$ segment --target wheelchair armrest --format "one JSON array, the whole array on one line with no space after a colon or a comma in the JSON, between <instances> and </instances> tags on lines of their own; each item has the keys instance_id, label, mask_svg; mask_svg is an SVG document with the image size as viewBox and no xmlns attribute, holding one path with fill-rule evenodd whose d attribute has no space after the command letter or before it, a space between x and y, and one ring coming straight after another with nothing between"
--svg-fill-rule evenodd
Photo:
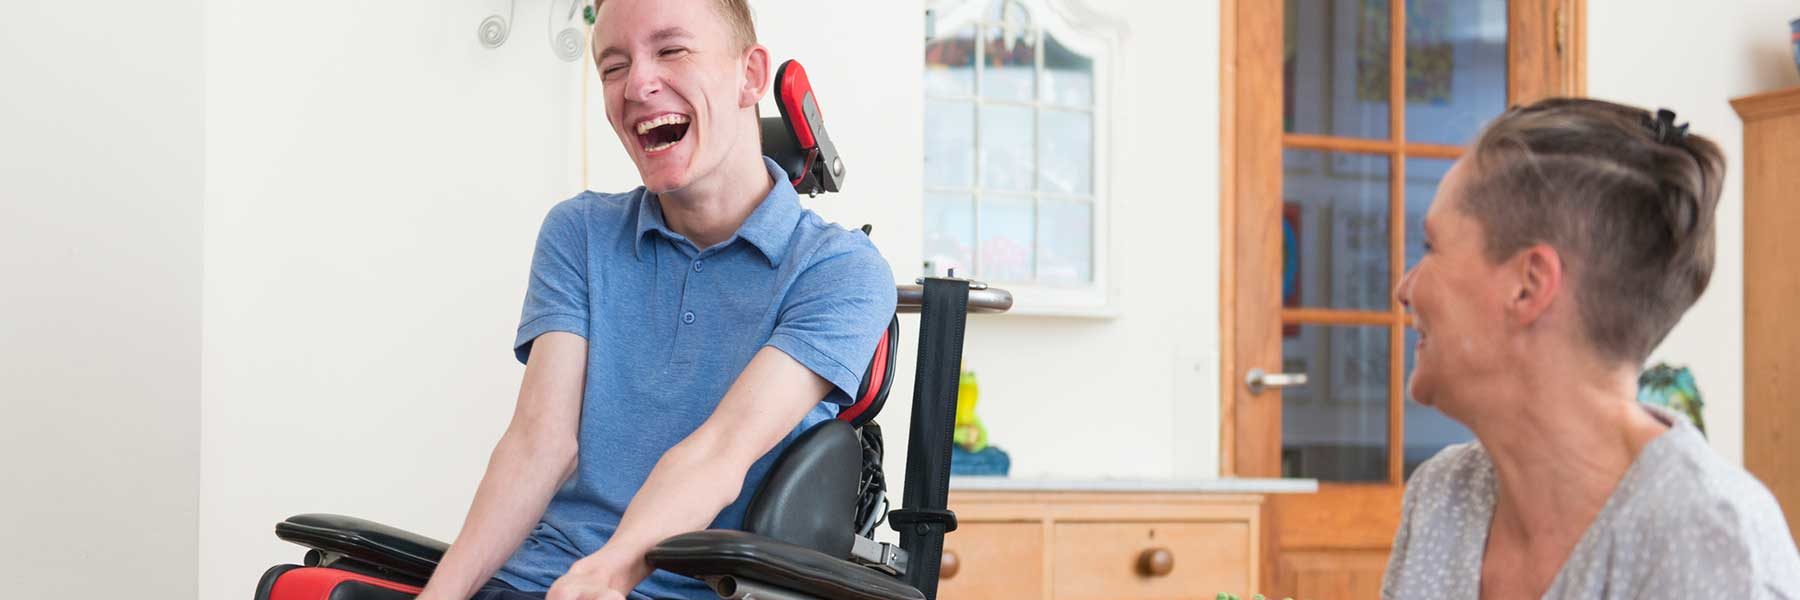
<instances>
[{"instance_id":1,"label":"wheelchair armrest","mask_svg":"<svg viewBox=\"0 0 1800 600\"><path fill-rule=\"evenodd\" d=\"M342 558L388 573L420 581L428 579L450 545L444 542L378 523L352 517L327 514L305 514L292 517L276 525L276 535L280 538L315 550L322 554L323 566Z\"/></svg>"},{"instance_id":2,"label":"wheelchair armrest","mask_svg":"<svg viewBox=\"0 0 1800 600\"><path fill-rule=\"evenodd\" d=\"M673 536L652 549L646 557L653 567L700 579L713 579L729 576L743 579L822 599L843 600L924 600L922 592L892 578L862 566L803 547L740 531L708 530Z\"/></svg>"}]
</instances>

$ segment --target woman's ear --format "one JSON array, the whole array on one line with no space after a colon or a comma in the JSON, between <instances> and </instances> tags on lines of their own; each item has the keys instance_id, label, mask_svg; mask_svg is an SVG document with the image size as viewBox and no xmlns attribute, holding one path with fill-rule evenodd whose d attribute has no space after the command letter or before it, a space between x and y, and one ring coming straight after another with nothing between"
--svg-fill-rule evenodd
<instances>
[{"instance_id":1,"label":"woman's ear","mask_svg":"<svg viewBox=\"0 0 1800 600\"><path fill-rule=\"evenodd\" d=\"M1513 297L1508 299L1507 308L1519 325L1528 326L1540 320L1555 302L1565 286L1565 274L1560 253L1548 244L1539 243L1528 247L1515 256L1513 272L1517 277L1513 291Z\"/></svg>"},{"instance_id":2,"label":"woman's ear","mask_svg":"<svg viewBox=\"0 0 1800 600\"><path fill-rule=\"evenodd\" d=\"M757 105L770 88L772 74L768 49L760 44L753 44L746 51L744 66L744 78L739 100L740 108L749 108Z\"/></svg>"}]
</instances>

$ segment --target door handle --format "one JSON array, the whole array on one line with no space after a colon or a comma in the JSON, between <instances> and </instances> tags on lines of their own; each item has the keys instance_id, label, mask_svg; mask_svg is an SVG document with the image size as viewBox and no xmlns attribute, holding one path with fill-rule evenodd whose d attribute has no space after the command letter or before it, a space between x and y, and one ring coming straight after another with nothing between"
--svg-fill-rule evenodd
<instances>
[{"instance_id":1,"label":"door handle","mask_svg":"<svg viewBox=\"0 0 1800 600\"><path fill-rule=\"evenodd\" d=\"M1253 368L1246 374L1245 383L1250 393L1254 395L1260 394L1267 389L1277 389L1305 385L1308 380L1307 375L1303 373L1278 373L1270 374L1259 368Z\"/></svg>"}]
</instances>

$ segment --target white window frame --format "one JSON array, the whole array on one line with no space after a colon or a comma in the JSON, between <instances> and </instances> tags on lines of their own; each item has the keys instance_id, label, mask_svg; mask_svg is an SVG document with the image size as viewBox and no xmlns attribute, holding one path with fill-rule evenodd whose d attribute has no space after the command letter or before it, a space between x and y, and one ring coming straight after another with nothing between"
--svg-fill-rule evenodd
<instances>
[{"instance_id":1,"label":"white window frame","mask_svg":"<svg viewBox=\"0 0 1800 600\"><path fill-rule=\"evenodd\" d=\"M1015 303L1009 314L1091 317L1117 316L1111 260L1110 221L1112 138L1116 116L1112 110L1122 28L1113 17L1088 8L1076 0L1011 0L1024 6L1031 16L1031 26L1056 39L1062 45L1093 60L1092 165L1091 281L1086 286L1052 286L1033 282L987 281L1014 293ZM982 15L996 0L927 0L928 34L949 35L982 21ZM970 186L978 214L981 191L979 165ZM982 103L979 87L973 98L927 97L934 100L967 101L978 108ZM1034 127L1042 127L1038 112L1047 107L1057 108L1034 99L1028 105L1034 107ZM1035 88L1041 85L1043 44L1039 41ZM972 158L979 163L980 141L978 130L973 137ZM978 220L974 243L979 249L981 233ZM1043 192L1035 190L1030 194L1041 203ZM976 40L982 40L985 32L977 27ZM1041 244L1041 236L1034 233L1034 244ZM1015 102L992 101L996 104L1019 105ZM921 189L926 193L939 190L927 186ZM978 270L973 276L988 281ZM1042 144L1034 134L1034 145ZM1034 264L1038 249L1033 247Z\"/></svg>"}]
</instances>

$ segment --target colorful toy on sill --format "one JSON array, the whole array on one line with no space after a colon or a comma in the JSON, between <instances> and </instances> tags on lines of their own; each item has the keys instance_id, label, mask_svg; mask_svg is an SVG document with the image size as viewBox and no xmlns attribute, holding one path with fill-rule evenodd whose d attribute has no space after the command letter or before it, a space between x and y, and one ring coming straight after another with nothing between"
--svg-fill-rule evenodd
<instances>
[{"instance_id":1,"label":"colorful toy on sill","mask_svg":"<svg viewBox=\"0 0 1800 600\"><path fill-rule=\"evenodd\" d=\"M964 368L959 379L957 407L953 434L952 461L951 470L953 475L1006 476L1010 470L1010 457L999 448L989 445L987 431L975 412L979 394L979 388L974 372Z\"/></svg>"},{"instance_id":2,"label":"colorful toy on sill","mask_svg":"<svg viewBox=\"0 0 1800 600\"><path fill-rule=\"evenodd\" d=\"M956 445L969 452L978 452L987 447L987 433L975 411L979 393L979 389L974 372L964 369L960 373L953 440Z\"/></svg>"},{"instance_id":3,"label":"colorful toy on sill","mask_svg":"<svg viewBox=\"0 0 1800 600\"><path fill-rule=\"evenodd\" d=\"M1663 363L1658 363L1640 374L1637 399L1641 403L1663 407L1686 416L1704 436L1705 426L1702 416L1703 400L1691 373L1687 367L1676 367Z\"/></svg>"}]
</instances>

